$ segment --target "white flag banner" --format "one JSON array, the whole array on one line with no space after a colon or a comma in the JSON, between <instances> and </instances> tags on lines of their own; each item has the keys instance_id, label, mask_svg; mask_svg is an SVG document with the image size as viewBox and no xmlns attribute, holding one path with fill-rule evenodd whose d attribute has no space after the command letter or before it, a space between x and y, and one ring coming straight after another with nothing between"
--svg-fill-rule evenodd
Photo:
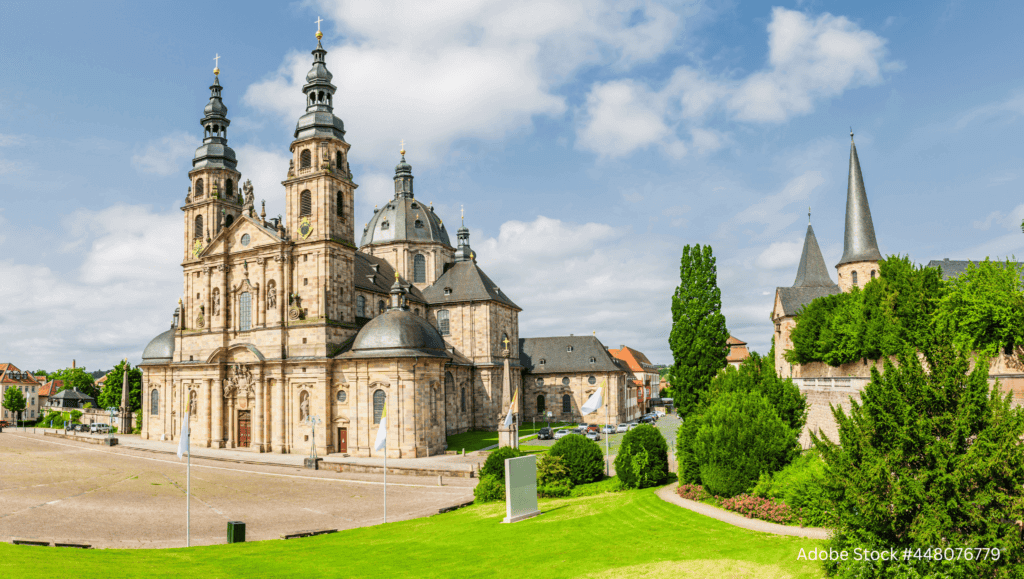
<instances>
[{"instance_id":1,"label":"white flag banner","mask_svg":"<svg viewBox=\"0 0 1024 579\"><path fill-rule=\"evenodd\" d=\"M186 413L183 420L180 437L177 455L179 459L186 453L190 454L189 429L189 414Z\"/></svg>"},{"instance_id":2,"label":"white flag banner","mask_svg":"<svg viewBox=\"0 0 1024 579\"><path fill-rule=\"evenodd\" d=\"M599 387L597 390L587 401L581 408L581 414L586 415L592 413L599 409L603 405L602 392L603 388Z\"/></svg>"},{"instance_id":3,"label":"white flag banner","mask_svg":"<svg viewBox=\"0 0 1024 579\"><path fill-rule=\"evenodd\" d=\"M386 443L387 431L387 404L385 402L381 417L380 424L374 445L374 450L380 451L384 449Z\"/></svg>"},{"instance_id":4,"label":"white flag banner","mask_svg":"<svg viewBox=\"0 0 1024 579\"><path fill-rule=\"evenodd\" d=\"M513 395L510 405L509 411L506 418L504 422L504 426L508 427L512 425L514 415L517 409L517 403L518 389Z\"/></svg>"}]
</instances>

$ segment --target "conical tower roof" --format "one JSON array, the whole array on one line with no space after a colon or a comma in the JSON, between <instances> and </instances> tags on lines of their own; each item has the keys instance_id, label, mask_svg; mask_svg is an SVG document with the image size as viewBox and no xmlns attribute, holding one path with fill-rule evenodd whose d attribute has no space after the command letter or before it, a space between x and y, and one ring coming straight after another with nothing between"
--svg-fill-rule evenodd
<instances>
[{"instance_id":1,"label":"conical tower roof","mask_svg":"<svg viewBox=\"0 0 1024 579\"><path fill-rule=\"evenodd\" d=\"M844 253L837 266L849 263L864 261L878 261L882 259L878 248L856 148L853 139L853 135L851 131L851 146L846 215L844 243Z\"/></svg>"},{"instance_id":2,"label":"conical tower roof","mask_svg":"<svg viewBox=\"0 0 1024 579\"><path fill-rule=\"evenodd\" d=\"M831 279L813 230L812 225L808 225L796 279L792 287L831 287L836 285Z\"/></svg>"}]
</instances>

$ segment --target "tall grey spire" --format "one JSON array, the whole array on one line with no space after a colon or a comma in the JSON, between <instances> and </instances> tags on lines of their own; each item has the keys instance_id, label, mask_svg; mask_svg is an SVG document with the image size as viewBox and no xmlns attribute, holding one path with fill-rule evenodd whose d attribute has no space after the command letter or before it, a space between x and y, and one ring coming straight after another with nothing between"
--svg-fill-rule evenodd
<instances>
[{"instance_id":1,"label":"tall grey spire","mask_svg":"<svg viewBox=\"0 0 1024 579\"><path fill-rule=\"evenodd\" d=\"M322 33L317 31L317 48L313 50L314 60L312 67L306 77L306 83L302 89L306 97L306 113L298 120L294 135L296 140L312 137L332 137L343 141L345 132L343 122L333 112L333 100L337 87L331 83L333 76L326 67L325 56L327 52L323 47L321 41Z\"/></svg>"},{"instance_id":2,"label":"tall grey spire","mask_svg":"<svg viewBox=\"0 0 1024 579\"><path fill-rule=\"evenodd\" d=\"M832 287L837 286L831 279L811 225L809 224L807 230L797 274L793 287Z\"/></svg>"},{"instance_id":3,"label":"tall grey spire","mask_svg":"<svg viewBox=\"0 0 1024 579\"><path fill-rule=\"evenodd\" d=\"M837 266L852 262L881 260L882 258L878 248L858 157L851 130L851 146L844 243L844 253Z\"/></svg>"},{"instance_id":4,"label":"tall grey spire","mask_svg":"<svg viewBox=\"0 0 1024 579\"><path fill-rule=\"evenodd\" d=\"M216 68L214 82L210 87L211 95L208 103L204 109L204 117L199 121L204 129L204 137L203 144L197 149L193 161L193 168L201 168L206 167L235 169L237 165L235 153L227 144L227 138L226 133L231 121L226 117L228 110L222 100L222 88L219 82L219 68Z\"/></svg>"}]
</instances>

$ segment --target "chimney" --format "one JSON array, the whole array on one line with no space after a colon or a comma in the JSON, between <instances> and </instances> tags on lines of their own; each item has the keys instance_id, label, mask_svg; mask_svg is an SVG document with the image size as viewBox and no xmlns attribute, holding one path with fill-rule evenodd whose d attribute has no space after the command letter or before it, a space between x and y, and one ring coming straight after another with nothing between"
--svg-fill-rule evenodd
<instances>
[{"instance_id":1,"label":"chimney","mask_svg":"<svg viewBox=\"0 0 1024 579\"><path fill-rule=\"evenodd\" d=\"M72 369L75 369L76 367L76 362L73 358Z\"/></svg>"},{"instance_id":2,"label":"chimney","mask_svg":"<svg viewBox=\"0 0 1024 579\"><path fill-rule=\"evenodd\" d=\"M620 345L620 350L625 349L625 345Z\"/></svg>"}]
</instances>

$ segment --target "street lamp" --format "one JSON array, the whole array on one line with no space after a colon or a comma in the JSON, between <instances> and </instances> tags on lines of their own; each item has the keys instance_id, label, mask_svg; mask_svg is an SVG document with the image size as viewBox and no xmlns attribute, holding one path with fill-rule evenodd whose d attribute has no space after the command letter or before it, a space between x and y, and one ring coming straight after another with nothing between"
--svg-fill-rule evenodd
<instances>
[{"instance_id":1,"label":"street lamp","mask_svg":"<svg viewBox=\"0 0 1024 579\"><path fill-rule=\"evenodd\" d=\"M317 457L316 453L315 438L315 429L316 425L322 423L319 416L308 415L305 421L310 425L312 429L311 444L311 451L310 458L314 465Z\"/></svg>"},{"instance_id":2,"label":"street lamp","mask_svg":"<svg viewBox=\"0 0 1024 579\"><path fill-rule=\"evenodd\" d=\"M113 419L115 415L120 409L116 407L108 407L106 409L110 416L110 422L108 425L107 439L109 440L111 437Z\"/></svg>"}]
</instances>

